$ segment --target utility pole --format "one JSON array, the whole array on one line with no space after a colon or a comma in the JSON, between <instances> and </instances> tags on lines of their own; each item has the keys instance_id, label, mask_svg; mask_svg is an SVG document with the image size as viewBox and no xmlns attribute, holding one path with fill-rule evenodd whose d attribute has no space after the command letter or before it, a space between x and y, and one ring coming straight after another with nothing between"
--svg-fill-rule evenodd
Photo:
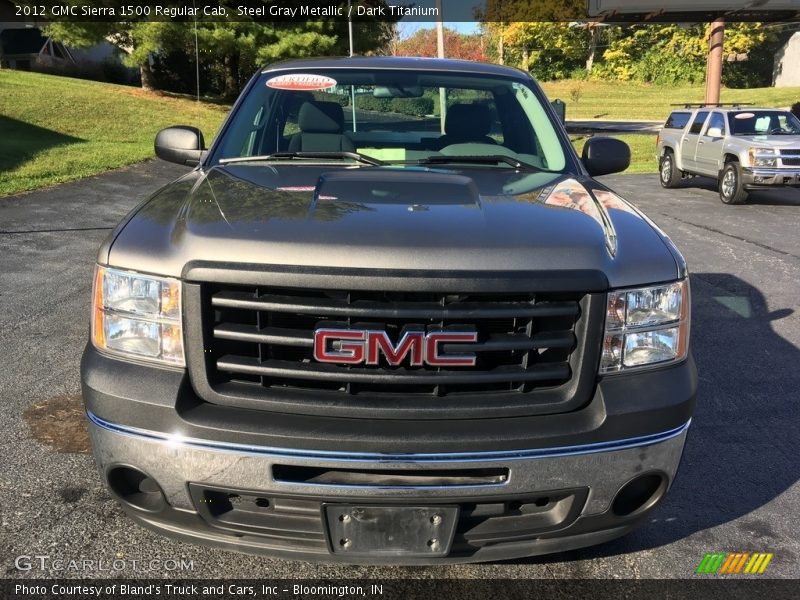
<instances>
[{"instance_id":1,"label":"utility pole","mask_svg":"<svg viewBox=\"0 0 800 600\"><path fill-rule=\"evenodd\" d=\"M436 26L437 36L437 54L440 59L445 58L444 47L444 34L443 19L442 0L436 0L437 16ZM443 135L445 132L446 110L446 89L439 87L440 105L440 130Z\"/></svg>"},{"instance_id":2,"label":"utility pole","mask_svg":"<svg viewBox=\"0 0 800 600\"><path fill-rule=\"evenodd\" d=\"M349 56L354 56L353 26L351 14L352 6L352 0L348 0L348 22L349 44Z\"/></svg>"},{"instance_id":3,"label":"utility pole","mask_svg":"<svg viewBox=\"0 0 800 600\"><path fill-rule=\"evenodd\" d=\"M436 28L437 32L437 46L438 58L444 58L444 30L443 25L442 4L442 0L436 0L437 14Z\"/></svg>"},{"instance_id":4,"label":"utility pole","mask_svg":"<svg viewBox=\"0 0 800 600\"><path fill-rule=\"evenodd\" d=\"M200 101L200 76L199 53L198 30L197 20L196 13L196 4L194 0L193 1L193 6L195 10L194 25L195 53L196 79L196 102L199 103Z\"/></svg>"},{"instance_id":5,"label":"utility pole","mask_svg":"<svg viewBox=\"0 0 800 600\"><path fill-rule=\"evenodd\" d=\"M721 78L723 63L723 57L725 26L725 18L718 18L712 24L709 39L709 49L707 67L705 103L711 105L720 103Z\"/></svg>"},{"instance_id":6,"label":"utility pole","mask_svg":"<svg viewBox=\"0 0 800 600\"><path fill-rule=\"evenodd\" d=\"M349 45L349 56L354 57L354 48L353 25L351 13L352 7L352 0L348 0L348 23ZM355 89L354 85L351 85L352 128L353 132L357 132L356 106L355 105Z\"/></svg>"}]
</instances>

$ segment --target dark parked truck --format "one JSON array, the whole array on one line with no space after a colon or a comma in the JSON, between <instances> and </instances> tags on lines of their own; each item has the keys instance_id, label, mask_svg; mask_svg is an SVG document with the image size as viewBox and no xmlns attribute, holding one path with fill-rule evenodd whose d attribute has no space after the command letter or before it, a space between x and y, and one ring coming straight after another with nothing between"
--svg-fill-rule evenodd
<instances>
[{"instance_id":1,"label":"dark parked truck","mask_svg":"<svg viewBox=\"0 0 800 600\"><path fill-rule=\"evenodd\" d=\"M504 559L560 551L600 543L626 533L649 516L675 479L695 401L696 373L689 349L689 289L685 262L670 240L636 209L590 177L626 169L631 155L622 141L591 138L579 158L542 91L526 72L493 65L427 59L353 58L294 61L274 65L252 77L208 151L198 130L183 126L159 132L155 150L160 157L196 167L134 209L100 247L94 285L91 337L82 361L83 391L96 459L109 489L130 516L147 527L183 540L304 560L417 564Z\"/></svg>"}]
</instances>

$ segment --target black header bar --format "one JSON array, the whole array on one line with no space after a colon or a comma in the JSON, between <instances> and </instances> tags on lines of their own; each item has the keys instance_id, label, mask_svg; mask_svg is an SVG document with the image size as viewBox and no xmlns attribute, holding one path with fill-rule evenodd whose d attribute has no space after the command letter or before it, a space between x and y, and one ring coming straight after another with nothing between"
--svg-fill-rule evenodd
<instances>
[{"instance_id":1,"label":"black header bar","mask_svg":"<svg viewBox=\"0 0 800 600\"><path fill-rule=\"evenodd\" d=\"M796 0L771 0L767 3L750 0L707 0L703 2L652 0L467 0L319 0L12 0L0 0L0 22L32 23L73 21L84 22L159 21L218 21L301 22L325 20L364 22L371 21L435 22L440 19L446 22L584 21L591 20L612 23L637 22L708 22L720 17L733 21L787 21L800 19L800 2Z\"/></svg>"}]
</instances>

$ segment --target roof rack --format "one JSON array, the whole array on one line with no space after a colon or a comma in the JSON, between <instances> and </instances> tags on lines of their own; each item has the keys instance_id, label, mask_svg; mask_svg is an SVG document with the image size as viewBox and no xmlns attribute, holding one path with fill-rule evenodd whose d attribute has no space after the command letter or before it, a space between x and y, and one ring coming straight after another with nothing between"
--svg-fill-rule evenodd
<instances>
[{"instance_id":1,"label":"roof rack","mask_svg":"<svg viewBox=\"0 0 800 600\"><path fill-rule=\"evenodd\" d=\"M753 103L743 103L739 102L733 103L674 103L669 106L681 106L685 108L694 108L715 107L719 107L730 106L734 107L747 106L753 106Z\"/></svg>"}]
</instances>

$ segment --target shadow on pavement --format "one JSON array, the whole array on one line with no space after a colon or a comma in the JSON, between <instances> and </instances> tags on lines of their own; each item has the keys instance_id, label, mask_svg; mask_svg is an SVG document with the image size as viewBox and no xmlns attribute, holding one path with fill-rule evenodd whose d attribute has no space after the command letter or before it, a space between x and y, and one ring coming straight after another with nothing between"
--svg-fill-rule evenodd
<instances>
[{"instance_id":1,"label":"shadow on pavement","mask_svg":"<svg viewBox=\"0 0 800 600\"><path fill-rule=\"evenodd\" d=\"M11 170L23 164L31 159L38 153L55 147L85 142L85 140L33 125L23 121L0 115L0 156L0 171Z\"/></svg>"},{"instance_id":2,"label":"shadow on pavement","mask_svg":"<svg viewBox=\"0 0 800 600\"><path fill-rule=\"evenodd\" d=\"M800 189L788 187L783 187L770 190L758 190L750 192L746 205L791 206L796 206L800 207ZM676 189L684 189L689 190L693 189L702 190L713 192L713 198L709 197L709 200L713 200L721 203L719 199L717 183L714 179L706 177L696 177L688 179L682 181ZM738 207L730 207L735 209Z\"/></svg>"},{"instance_id":3,"label":"shadow on pavement","mask_svg":"<svg viewBox=\"0 0 800 600\"><path fill-rule=\"evenodd\" d=\"M797 430L800 414L800 349L779 335L781 320L793 314L795 309L782 307L769 311L762 292L739 278L723 273L699 273L691 276L693 299L692 345L699 375L698 402L680 470L668 497L638 530L622 538L600 546L555 555L528 559L533 562L557 562L589 559L657 548L692 535L702 544L704 531L738 519L731 543L746 546L773 545L787 524L748 515L774 500L795 484L800 475L800 449ZM714 539L709 531L708 540L711 545Z\"/></svg>"}]
</instances>

